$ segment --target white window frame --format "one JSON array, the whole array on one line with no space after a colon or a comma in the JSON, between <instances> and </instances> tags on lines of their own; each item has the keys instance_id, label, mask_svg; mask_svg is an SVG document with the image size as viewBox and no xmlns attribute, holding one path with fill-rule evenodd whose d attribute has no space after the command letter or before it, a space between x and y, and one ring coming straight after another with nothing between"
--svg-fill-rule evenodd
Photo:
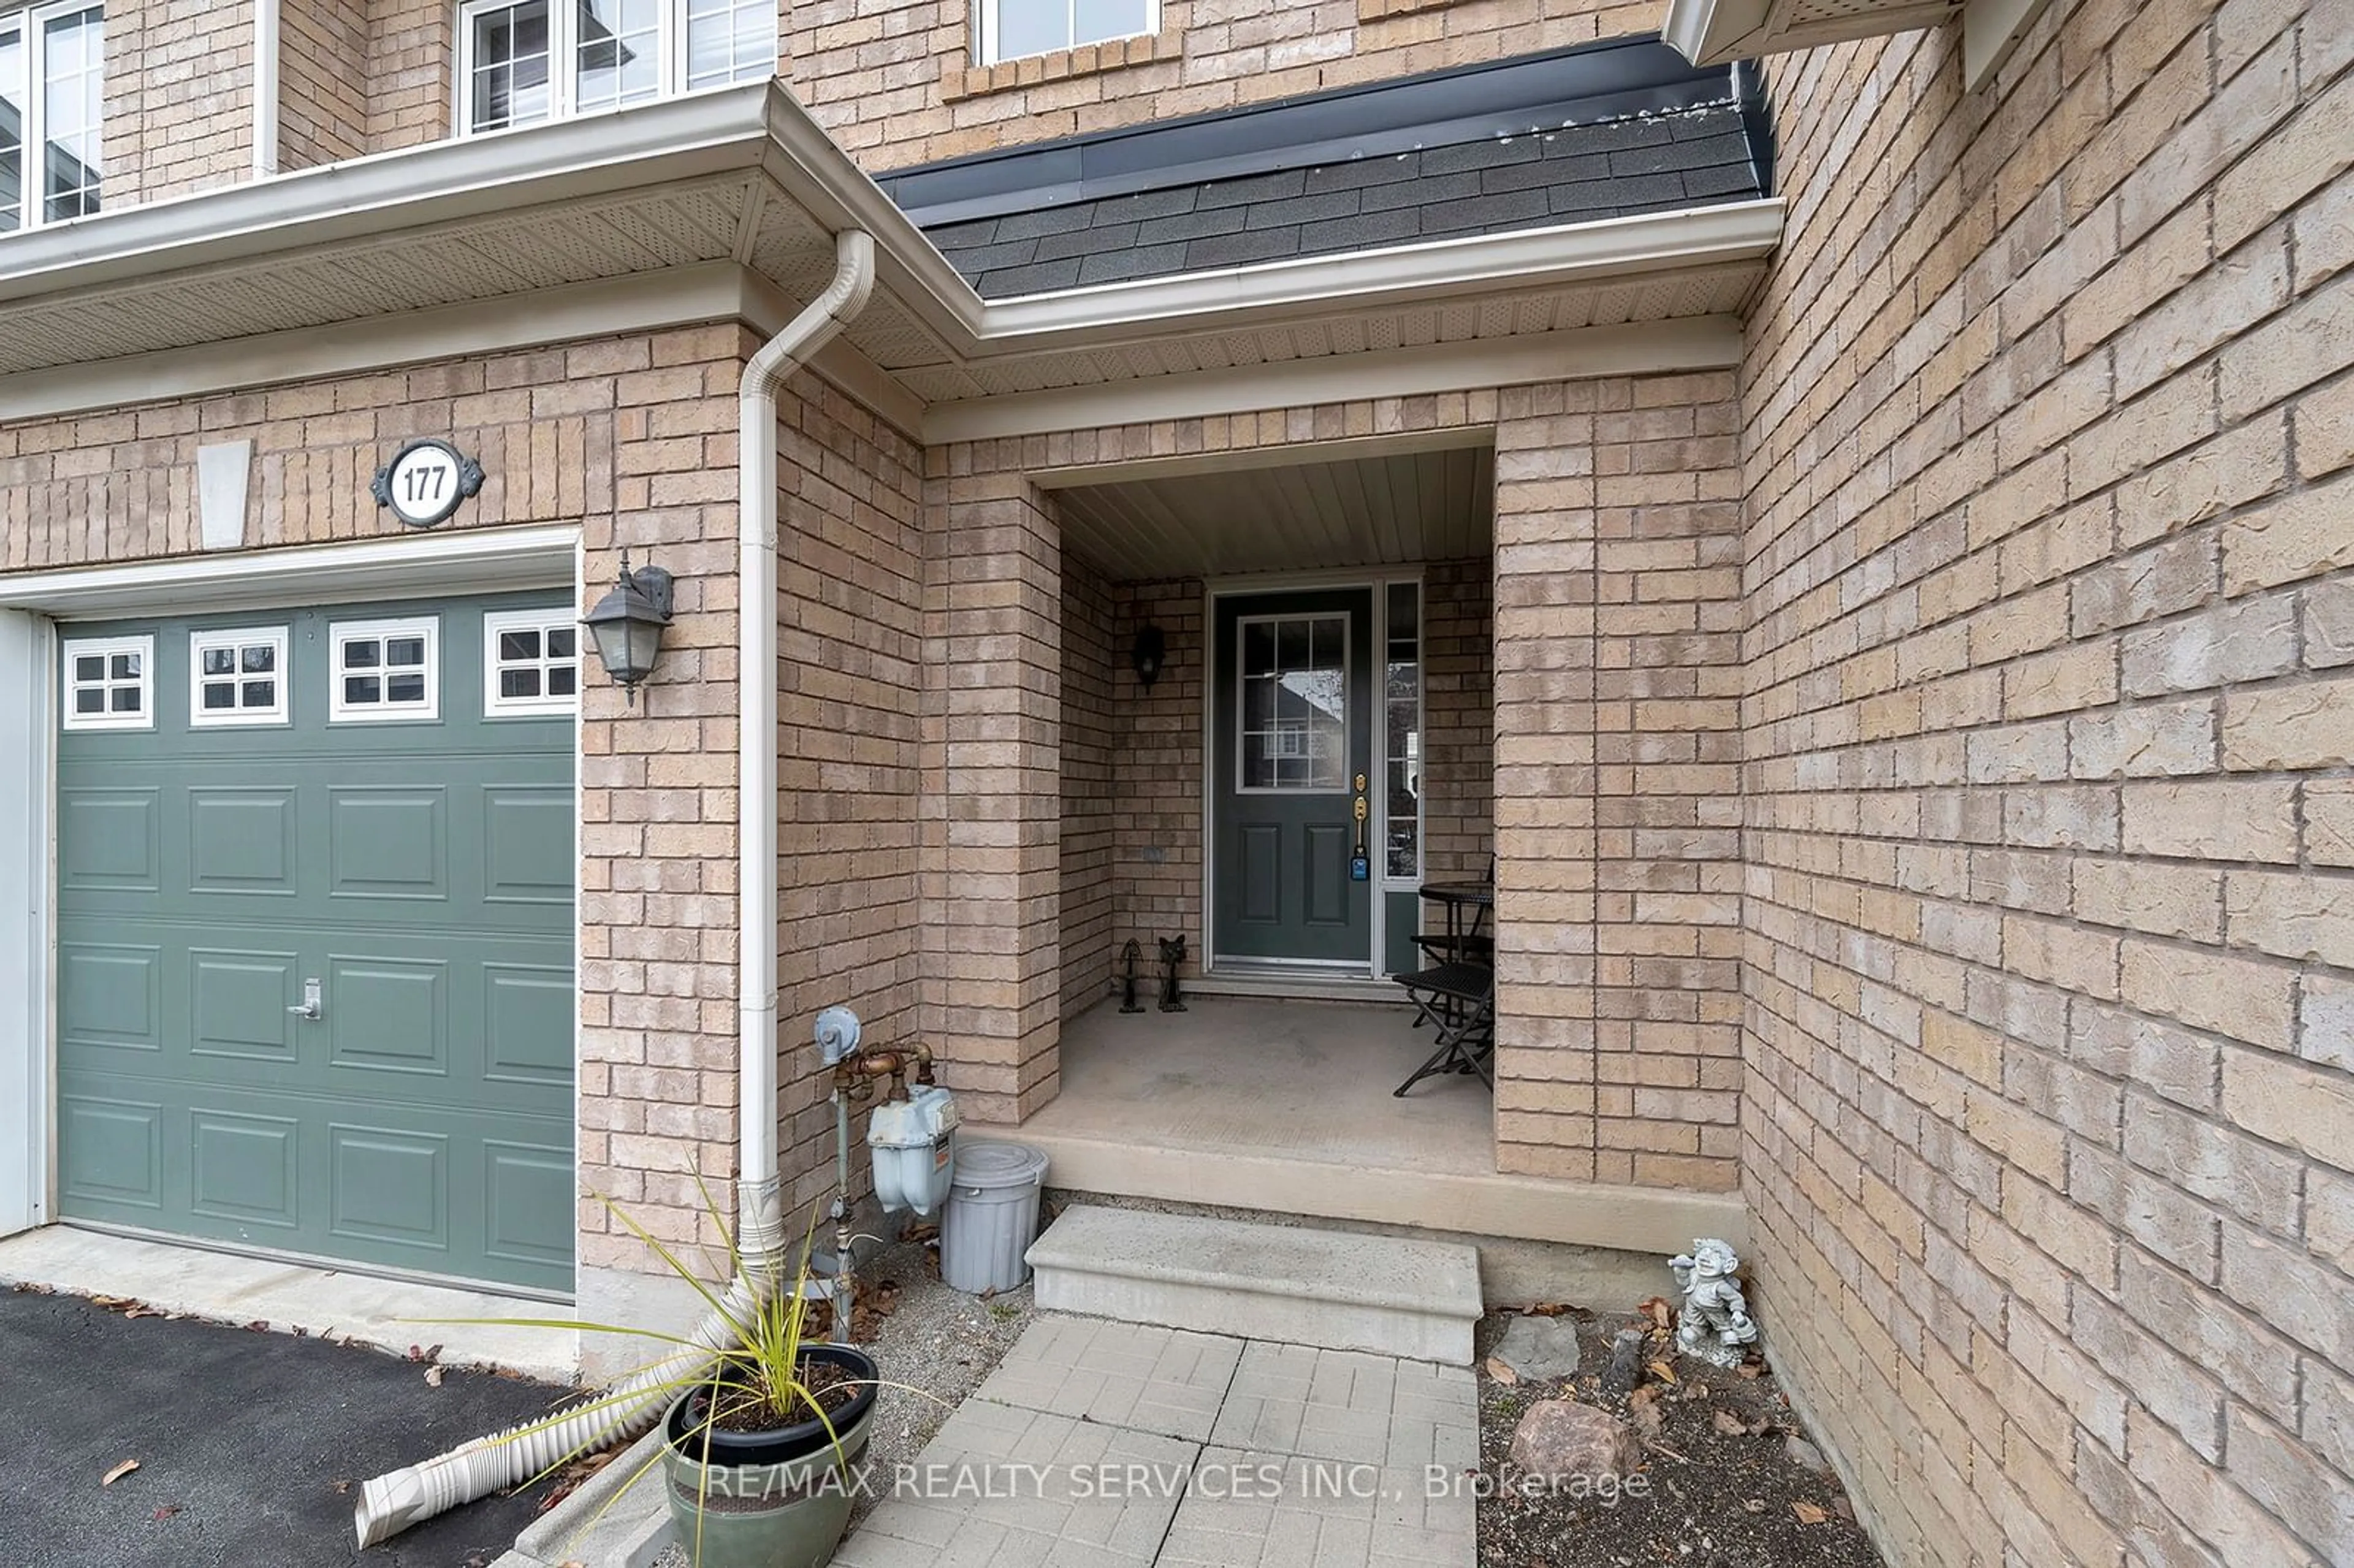
<instances>
[{"instance_id":1,"label":"white window frame","mask_svg":"<svg viewBox=\"0 0 2354 1568\"><path fill-rule=\"evenodd\" d=\"M61 640L59 695L62 728L69 731L146 730L154 729L154 640L152 634L98 638ZM109 660L121 653L134 653L140 656L139 673L134 683L141 694L140 709L134 715L117 713L111 708L111 691L128 683L109 673L95 684L110 694L103 712L94 715L78 713L74 697L83 683L76 676L76 660L80 657L100 656Z\"/></svg>"},{"instance_id":2,"label":"white window frame","mask_svg":"<svg viewBox=\"0 0 2354 1568\"><path fill-rule=\"evenodd\" d=\"M456 67L451 108L452 132L459 136L487 134L589 114L604 113L696 91L714 90L738 84L735 79L692 89L688 87L689 53L686 47L687 0L663 0L659 34L659 83L652 97L620 106L602 105L584 110L578 104L578 0L549 0L549 109L546 117L480 132L472 123L472 87L476 65L475 18L485 13L512 8L518 0L463 0L457 11ZM767 74L775 75L781 18L772 14L771 47Z\"/></svg>"},{"instance_id":3,"label":"white window frame","mask_svg":"<svg viewBox=\"0 0 2354 1568\"><path fill-rule=\"evenodd\" d=\"M192 729L282 726L290 723L288 630L283 625L192 630L189 634L189 725ZM273 682L274 703L266 708L243 706L241 700L248 675L240 669L228 677L237 687L240 705L228 709L207 709L203 703L204 687L223 678L207 675L203 670L203 653L210 649L228 648L238 651L259 645L273 649L272 669L267 677Z\"/></svg>"},{"instance_id":4,"label":"white window frame","mask_svg":"<svg viewBox=\"0 0 2354 1568\"><path fill-rule=\"evenodd\" d=\"M0 30L15 27L20 41L25 73L15 85L21 92L24 111L19 163L18 223L14 230L0 230L0 238L56 223L72 222L94 213L53 220L46 218L47 87L45 25L56 18L92 9L99 10L99 74L101 81L101 122L94 129L100 137L99 192L103 211L104 180L103 152L103 90L107 33L104 5L92 0L53 0L50 4L12 6L0 0Z\"/></svg>"},{"instance_id":5,"label":"white window frame","mask_svg":"<svg viewBox=\"0 0 2354 1568\"><path fill-rule=\"evenodd\" d=\"M330 724L439 721L442 665L439 641L440 619L437 615L398 619L331 623L328 642L328 712ZM347 704L345 694L344 649L353 641L420 636L424 642L425 698L419 704Z\"/></svg>"},{"instance_id":6,"label":"white window frame","mask_svg":"<svg viewBox=\"0 0 2354 1568\"><path fill-rule=\"evenodd\" d=\"M483 716L487 719L573 715L578 711L579 675L583 648L582 629L568 606L541 609L487 612L483 617ZM535 697L510 697L502 693L500 677L505 666L522 667L525 662L542 672L542 694ZM504 632L528 630L542 632L542 655L532 661L502 660L498 647ZM575 632L575 653L569 661L553 660L545 652L545 632L557 628L569 629ZM570 695L550 695L546 693L546 672L567 663L575 670L575 690Z\"/></svg>"},{"instance_id":7,"label":"white window frame","mask_svg":"<svg viewBox=\"0 0 2354 1568\"><path fill-rule=\"evenodd\" d=\"M980 66L992 66L1011 59L1041 58L1040 54L1008 56L1002 53L999 41L1001 34L1000 12L1006 0L974 0L972 25L976 42L975 61ZM1080 41L1076 39L1076 0L1062 0L1069 24L1065 37L1069 40L1042 53L1057 53L1092 45L1124 41L1129 37L1155 36L1161 28L1161 0L1147 0L1146 25L1137 32Z\"/></svg>"}]
</instances>

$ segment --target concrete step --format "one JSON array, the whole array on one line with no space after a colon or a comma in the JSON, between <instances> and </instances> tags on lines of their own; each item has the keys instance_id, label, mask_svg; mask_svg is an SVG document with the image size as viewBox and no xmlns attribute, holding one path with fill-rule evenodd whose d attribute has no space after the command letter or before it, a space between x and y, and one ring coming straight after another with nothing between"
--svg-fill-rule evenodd
<instances>
[{"instance_id":1,"label":"concrete step","mask_svg":"<svg viewBox=\"0 0 2354 1568\"><path fill-rule=\"evenodd\" d=\"M1207 1216L1076 1204L1065 1212L1028 1249L1038 1307L1116 1319L1335 1350L1354 1350L1454 1365L1470 1364L1473 1328L1482 1311L1478 1252L1471 1245L1247 1223Z\"/></svg>"}]
</instances>

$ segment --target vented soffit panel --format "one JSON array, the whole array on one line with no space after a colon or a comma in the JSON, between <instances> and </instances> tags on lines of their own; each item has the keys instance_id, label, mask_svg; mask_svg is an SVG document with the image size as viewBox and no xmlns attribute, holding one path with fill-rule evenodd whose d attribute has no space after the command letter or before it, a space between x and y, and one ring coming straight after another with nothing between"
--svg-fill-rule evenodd
<instances>
[{"instance_id":1,"label":"vented soffit panel","mask_svg":"<svg viewBox=\"0 0 2354 1568\"><path fill-rule=\"evenodd\" d=\"M1695 65L1715 65L1771 54L1939 26L1961 14L1965 0L1671 0L1661 31L1663 38Z\"/></svg>"}]
</instances>

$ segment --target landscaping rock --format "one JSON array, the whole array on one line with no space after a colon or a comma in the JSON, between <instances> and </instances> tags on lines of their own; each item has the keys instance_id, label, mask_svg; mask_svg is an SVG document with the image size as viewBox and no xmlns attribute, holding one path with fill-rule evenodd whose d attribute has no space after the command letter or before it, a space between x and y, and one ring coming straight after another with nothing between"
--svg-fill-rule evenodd
<instances>
[{"instance_id":1,"label":"landscaping rock","mask_svg":"<svg viewBox=\"0 0 2354 1568\"><path fill-rule=\"evenodd\" d=\"M1602 1379L1603 1392L1617 1396L1624 1396L1632 1391L1638 1376L1646 1336L1641 1329L1630 1328L1618 1330L1613 1338L1609 1364Z\"/></svg>"},{"instance_id":2,"label":"landscaping rock","mask_svg":"<svg viewBox=\"0 0 2354 1568\"><path fill-rule=\"evenodd\" d=\"M1627 1425L1605 1410L1567 1399L1540 1401L1522 1418L1512 1438L1508 1457L1522 1473L1564 1482L1574 1477L1625 1476L1632 1473L1640 1460L1639 1442Z\"/></svg>"},{"instance_id":3,"label":"landscaping rock","mask_svg":"<svg viewBox=\"0 0 2354 1568\"><path fill-rule=\"evenodd\" d=\"M1793 1463L1812 1473L1819 1475L1828 1471L1827 1462L1813 1444L1793 1433L1787 1437L1785 1446L1786 1457Z\"/></svg>"},{"instance_id":4,"label":"landscaping rock","mask_svg":"<svg viewBox=\"0 0 2354 1568\"><path fill-rule=\"evenodd\" d=\"M1575 1374L1581 1363L1576 1322L1558 1317L1522 1316L1512 1319L1492 1354L1526 1380L1560 1379Z\"/></svg>"}]
</instances>

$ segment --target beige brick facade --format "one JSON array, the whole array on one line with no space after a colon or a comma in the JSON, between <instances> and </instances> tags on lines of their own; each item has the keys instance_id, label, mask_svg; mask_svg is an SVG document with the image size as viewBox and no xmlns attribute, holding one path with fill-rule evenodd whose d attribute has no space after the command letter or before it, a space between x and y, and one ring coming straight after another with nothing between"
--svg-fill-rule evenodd
<instances>
[{"instance_id":1,"label":"beige brick facade","mask_svg":"<svg viewBox=\"0 0 2354 1568\"><path fill-rule=\"evenodd\" d=\"M253 155L253 0L133 0L106 6L102 152L104 209L109 210L225 185L250 177Z\"/></svg>"},{"instance_id":2,"label":"beige brick facade","mask_svg":"<svg viewBox=\"0 0 2354 1568\"><path fill-rule=\"evenodd\" d=\"M1965 93L1954 28L1771 61L1793 224L1752 318L1743 387L1748 857L1744 1191L1756 1219L1766 1331L1898 1563L2297 1563L2345 1561L2354 1531L2354 1449L2347 1443L2352 1102L2341 776L2354 752L2337 608L2346 596L2347 366L2354 362L2354 301L2344 269L2354 25L2333 3L2056 5L1989 89Z\"/></svg>"},{"instance_id":3,"label":"beige brick facade","mask_svg":"<svg viewBox=\"0 0 2354 1568\"><path fill-rule=\"evenodd\" d=\"M794 94L864 166L878 169L1260 102L1309 92L1657 29L1659 6L1649 0L1161 0L1158 34L986 67L978 60L967 0L848 0L841 5L787 5L783 14L782 71Z\"/></svg>"}]
</instances>

